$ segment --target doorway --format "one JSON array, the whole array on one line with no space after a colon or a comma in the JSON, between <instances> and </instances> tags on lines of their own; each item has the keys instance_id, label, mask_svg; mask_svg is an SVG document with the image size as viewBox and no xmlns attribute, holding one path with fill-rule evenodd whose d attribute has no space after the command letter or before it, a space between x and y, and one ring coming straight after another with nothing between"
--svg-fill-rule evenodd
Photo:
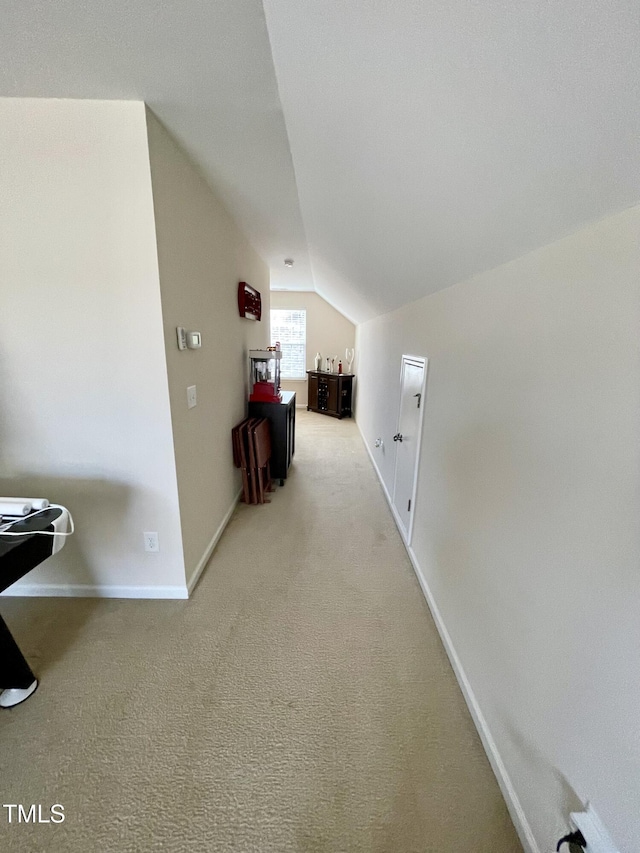
<instances>
[{"instance_id":1,"label":"doorway","mask_svg":"<svg viewBox=\"0 0 640 853\"><path fill-rule=\"evenodd\" d=\"M402 361L400 383L400 401L396 435L394 437L396 448L395 470L393 494L393 504L405 543L410 546L413 529L413 522L424 408L427 366L427 358L402 355Z\"/></svg>"}]
</instances>

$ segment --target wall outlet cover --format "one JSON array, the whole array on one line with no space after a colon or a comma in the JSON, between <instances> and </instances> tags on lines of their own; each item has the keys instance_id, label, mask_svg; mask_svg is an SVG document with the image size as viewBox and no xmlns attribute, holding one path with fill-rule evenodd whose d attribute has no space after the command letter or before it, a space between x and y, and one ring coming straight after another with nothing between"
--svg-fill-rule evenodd
<instances>
[{"instance_id":1,"label":"wall outlet cover","mask_svg":"<svg viewBox=\"0 0 640 853\"><path fill-rule=\"evenodd\" d=\"M591 805L587 804L586 810L582 812L575 812L570 814L570 818L575 827L581 831L584 838L587 842L587 846L584 849L586 853L620 853L601 820Z\"/></svg>"},{"instance_id":2,"label":"wall outlet cover","mask_svg":"<svg viewBox=\"0 0 640 853\"><path fill-rule=\"evenodd\" d=\"M159 541L157 532L144 532L143 534L145 547L145 551L150 552L159 552Z\"/></svg>"}]
</instances>

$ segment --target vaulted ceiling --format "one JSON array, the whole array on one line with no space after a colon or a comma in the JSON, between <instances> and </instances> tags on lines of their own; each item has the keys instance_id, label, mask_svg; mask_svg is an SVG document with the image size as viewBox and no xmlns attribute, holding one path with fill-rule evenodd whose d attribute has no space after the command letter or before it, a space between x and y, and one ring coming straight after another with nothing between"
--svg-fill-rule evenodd
<instances>
[{"instance_id":1,"label":"vaulted ceiling","mask_svg":"<svg viewBox=\"0 0 640 853\"><path fill-rule=\"evenodd\" d=\"M563 0L559 2L488 0L243 0L115 0L101 5L93 0L1 0L0 96L145 100L200 167L271 268L273 288L315 289L354 321L361 321L495 266L640 201L640 8L635 0ZM285 256L296 260L292 270L283 266Z\"/></svg>"}]
</instances>

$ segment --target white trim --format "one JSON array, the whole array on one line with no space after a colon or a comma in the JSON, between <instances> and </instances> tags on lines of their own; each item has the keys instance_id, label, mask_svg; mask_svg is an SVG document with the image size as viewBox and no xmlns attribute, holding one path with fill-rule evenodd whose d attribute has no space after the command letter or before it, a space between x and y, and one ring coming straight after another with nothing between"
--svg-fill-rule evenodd
<instances>
[{"instance_id":1,"label":"white trim","mask_svg":"<svg viewBox=\"0 0 640 853\"><path fill-rule=\"evenodd\" d=\"M416 454L411 495L411 514L409 520L409 528L406 532L406 538L403 534L403 540L407 546L411 544L412 538L416 505L419 468L426 396L426 387L428 364L428 358L403 354L401 359L400 390L396 433L400 433L400 422L402 402L402 394L405 365L410 362L423 368L423 378L421 388L419 424L418 422ZM393 498L392 503L395 509L395 495L397 482L397 451L396 449L394 473ZM396 524L400 519L396 509L395 516ZM405 528L401 520L400 525Z\"/></svg>"},{"instance_id":2,"label":"white trim","mask_svg":"<svg viewBox=\"0 0 640 853\"><path fill-rule=\"evenodd\" d=\"M129 586L85 584L62 584L15 584L0 595L8 597L59 597L63 598L72 597L109 598L136 599L188 599L188 591L186 586Z\"/></svg>"},{"instance_id":3,"label":"white trim","mask_svg":"<svg viewBox=\"0 0 640 853\"><path fill-rule=\"evenodd\" d=\"M498 783L518 835L526 853L541 853L525 813L474 693L432 593L424 576L414 551L407 543L403 532L403 528L377 464L358 423L358 428L388 503L417 578L429 607L436 626L455 675Z\"/></svg>"},{"instance_id":4,"label":"white trim","mask_svg":"<svg viewBox=\"0 0 640 853\"><path fill-rule=\"evenodd\" d=\"M270 291L273 292L300 293L318 293L314 288L297 288L277 286L270 286Z\"/></svg>"},{"instance_id":5,"label":"white trim","mask_svg":"<svg viewBox=\"0 0 640 853\"><path fill-rule=\"evenodd\" d=\"M404 529L388 490L372 452L368 446L358 422L356 421L359 430L370 459L374 468L388 504L391 511L405 547L407 547L405 537Z\"/></svg>"},{"instance_id":6,"label":"white trim","mask_svg":"<svg viewBox=\"0 0 640 853\"><path fill-rule=\"evenodd\" d=\"M433 595L421 570L416 555L409 545L407 551L416 575L426 599L437 628L471 715L500 788L515 827L523 847L527 853L541 853L523 809L479 704L464 670Z\"/></svg>"},{"instance_id":7,"label":"white trim","mask_svg":"<svg viewBox=\"0 0 640 853\"><path fill-rule=\"evenodd\" d=\"M218 528L214 534L203 555L198 563L187 584L188 592L188 596L192 593L214 550L233 514L242 495L242 489L240 489Z\"/></svg>"}]
</instances>

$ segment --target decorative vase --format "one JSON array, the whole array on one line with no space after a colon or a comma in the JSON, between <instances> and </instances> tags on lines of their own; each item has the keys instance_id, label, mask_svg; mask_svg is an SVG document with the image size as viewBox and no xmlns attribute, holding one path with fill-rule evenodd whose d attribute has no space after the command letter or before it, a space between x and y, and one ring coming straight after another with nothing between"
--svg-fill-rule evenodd
<instances>
[{"instance_id":1,"label":"decorative vase","mask_svg":"<svg viewBox=\"0 0 640 853\"><path fill-rule=\"evenodd\" d=\"M315 368L316 372L321 370L322 360L321 354L318 352L315 357Z\"/></svg>"},{"instance_id":2,"label":"decorative vase","mask_svg":"<svg viewBox=\"0 0 640 853\"><path fill-rule=\"evenodd\" d=\"M345 353L347 364L347 374L351 374L352 370L352 366L355 356L355 352L354 348L346 348Z\"/></svg>"}]
</instances>

